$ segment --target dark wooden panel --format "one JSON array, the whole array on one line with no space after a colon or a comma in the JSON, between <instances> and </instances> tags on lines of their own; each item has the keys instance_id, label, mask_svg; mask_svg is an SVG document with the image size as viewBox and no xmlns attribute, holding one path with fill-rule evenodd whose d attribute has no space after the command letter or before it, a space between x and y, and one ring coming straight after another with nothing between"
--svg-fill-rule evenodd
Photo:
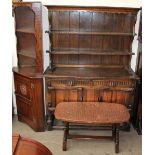
<instances>
[{"instance_id":1,"label":"dark wooden panel","mask_svg":"<svg viewBox=\"0 0 155 155\"><path fill-rule=\"evenodd\" d=\"M27 66L31 67L29 66L33 67L32 66L34 67L37 66L36 62L37 64L36 59L26 56L22 55L18 55L18 63L19 67L23 67Z\"/></svg>"},{"instance_id":2,"label":"dark wooden panel","mask_svg":"<svg viewBox=\"0 0 155 155\"><path fill-rule=\"evenodd\" d=\"M71 89L73 90L68 90L68 101L70 102L74 101L72 102L77 102L78 100L78 90L76 89Z\"/></svg>"},{"instance_id":3,"label":"dark wooden panel","mask_svg":"<svg viewBox=\"0 0 155 155\"><path fill-rule=\"evenodd\" d=\"M93 50L94 49L110 50L113 51L113 50L126 51L131 52L130 47L131 49L131 43L132 37L128 36L112 36L114 37L103 35L105 36L99 35L85 35L79 34L81 35L73 34L60 34L56 33L54 34L50 34L51 41L53 46L52 47L53 49L57 48L61 48L62 50L66 48L72 48L83 49L81 48Z\"/></svg>"},{"instance_id":4,"label":"dark wooden panel","mask_svg":"<svg viewBox=\"0 0 155 155\"><path fill-rule=\"evenodd\" d=\"M91 89L84 89L83 94L83 101L85 102L89 102L98 101L98 98L95 96L97 96L95 92L95 90Z\"/></svg>"},{"instance_id":5,"label":"dark wooden panel","mask_svg":"<svg viewBox=\"0 0 155 155\"><path fill-rule=\"evenodd\" d=\"M101 92L99 92L100 96L99 94L100 100L100 102L106 102L111 103L112 101L112 91L104 90L100 89L102 90L98 90ZM116 103L117 103L117 102L116 101Z\"/></svg>"},{"instance_id":6,"label":"dark wooden panel","mask_svg":"<svg viewBox=\"0 0 155 155\"><path fill-rule=\"evenodd\" d=\"M75 11L61 10L54 11L50 10L49 13L50 25L52 25L51 29L56 30L59 28L59 30L69 30L69 27L71 31L72 30L79 31L77 30L84 31L96 31L115 32L133 32L133 29L130 27L133 27L135 23L135 13L130 12L128 13L124 13L118 12L120 13L114 12L101 12L89 10L90 11L82 10L73 10ZM111 23L115 23L116 24L111 24ZM53 17L53 21L52 19Z\"/></svg>"},{"instance_id":7,"label":"dark wooden panel","mask_svg":"<svg viewBox=\"0 0 155 155\"><path fill-rule=\"evenodd\" d=\"M35 130L38 131L44 131L45 129L45 118L44 105L43 90L43 80L42 78L38 78L36 79L32 79L31 89L33 90L33 106L34 104L33 109L34 120L33 120L35 124Z\"/></svg>"},{"instance_id":8,"label":"dark wooden panel","mask_svg":"<svg viewBox=\"0 0 155 155\"><path fill-rule=\"evenodd\" d=\"M52 46L52 48L60 48L59 45L59 35L57 34L53 34L55 35L50 35L50 39Z\"/></svg>"},{"instance_id":9,"label":"dark wooden panel","mask_svg":"<svg viewBox=\"0 0 155 155\"><path fill-rule=\"evenodd\" d=\"M53 58L53 63L56 64L78 64L78 55L54 55Z\"/></svg>"},{"instance_id":10,"label":"dark wooden panel","mask_svg":"<svg viewBox=\"0 0 155 155\"><path fill-rule=\"evenodd\" d=\"M84 11L80 11L80 15L79 19L80 17L79 25L80 31L91 31L91 27L92 17L92 12L86 11L88 12Z\"/></svg>"},{"instance_id":11,"label":"dark wooden panel","mask_svg":"<svg viewBox=\"0 0 155 155\"><path fill-rule=\"evenodd\" d=\"M130 92L120 91L113 91L112 96L112 102L123 104L124 104L128 106L133 105L133 93L129 91Z\"/></svg>"},{"instance_id":12,"label":"dark wooden panel","mask_svg":"<svg viewBox=\"0 0 155 155\"><path fill-rule=\"evenodd\" d=\"M103 31L104 29L104 14L103 13L93 12L92 21L92 31Z\"/></svg>"},{"instance_id":13,"label":"dark wooden panel","mask_svg":"<svg viewBox=\"0 0 155 155\"><path fill-rule=\"evenodd\" d=\"M35 15L31 8L30 7L20 6L21 7L16 7L14 11L15 12L16 24L16 29L23 28L32 28L34 31L35 21Z\"/></svg>"},{"instance_id":14,"label":"dark wooden panel","mask_svg":"<svg viewBox=\"0 0 155 155\"><path fill-rule=\"evenodd\" d=\"M59 28L59 12L57 11L52 11L54 12L50 12L49 15L49 20L51 28L52 29L58 30Z\"/></svg>"},{"instance_id":15,"label":"dark wooden panel","mask_svg":"<svg viewBox=\"0 0 155 155\"><path fill-rule=\"evenodd\" d=\"M70 31L79 30L79 22L80 16L80 12L76 11L70 11Z\"/></svg>"},{"instance_id":16,"label":"dark wooden panel","mask_svg":"<svg viewBox=\"0 0 155 155\"><path fill-rule=\"evenodd\" d=\"M91 49L103 49L103 45L104 47L103 43L103 39L104 37L100 35L100 36L93 35L95 36L91 37Z\"/></svg>"},{"instance_id":17,"label":"dark wooden panel","mask_svg":"<svg viewBox=\"0 0 155 155\"><path fill-rule=\"evenodd\" d=\"M37 77L37 74L35 78L33 77L29 77L29 74L27 75L26 76L27 70L25 70L25 76L24 74L22 75L18 73L18 71L14 72L15 89L16 99L17 109L18 119L21 121L26 123L36 131L44 131L45 125L45 119L43 99L43 81L42 77ZM23 68L22 68L23 70L25 69Z\"/></svg>"},{"instance_id":18,"label":"dark wooden panel","mask_svg":"<svg viewBox=\"0 0 155 155\"><path fill-rule=\"evenodd\" d=\"M111 56L107 55L109 56L92 55L65 55L61 54L63 55L54 55L53 58L53 63L56 64L63 64L74 65L72 64L79 65L77 64L82 65L87 65L85 64L94 65L114 65L127 66L127 68L130 60L128 57L128 56Z\"/></svg>"},{"instance_id":19,"label":"dark wooden panel","mask_svg":"<svg viewBox=\"0 0 155 155\"><path fill-rule=\"evenodd\" d=\"M69 35L67 34L62 34L58 36L59 44L59 48L64 48L69 47Z\"/></svg>"},{"instance_id":20,"label":"dark wooden panel","mask_svg":"<svg viewBox=\"0 0 155 155\"><path fill-rule=\"evenodd\" d=\"M79 48L79 36L75 34L76 35L72 34L74 35L69 35L69 48L72 49L72 48L77 49Z\"/></svg>"},{"instance_id":21,"label":"dark wooden panel","mask_svg":"<svg viewBox=\"0 0 155 155\"><path fill-rule=\"evenodd\" d=\"M32 100L32 98L30 94L31 94L30 90L31 92L31 83L29 79L18 75L16 74L14 74L15 86L15 93L16 93L27 98L28 100Z\"/></svg>"},{"instance_id":22,"label":"dark wooden panel","mask_svg":"<svg viewBox=\"0 0 155 155\"><path fill-rule=\"evenodd\" d=\"M69 12L68 11L64 12L61 12L60 10L59 15L59 30L69 30Z\"/></svg>"},{"instance_id":23,"label":"dark wooden panel","mask_svg":"<svg viewBox=\"0 0 155 155\"><path fill-rule=\"evenodd\" d=\"M31 126L32 127L34 126L33 117L33 115L32 102L27 102L29 101L19 96L16 96L17 111L18 115L18 119L25 122Z\"/></svg>"},{"instance_id":24,"label":"dark wooden panel","mask_svg":"<svg viewBox=\"0 0 155 155\"><path fill-rule=\"evenodd\" d=\"M79 48L91 48L91 35L86 35L88 36L84 35L79 35Z\"/></svg>"},{"instance_id":25,"label":"dark wooden panel","mask_svg":"<svg viewBox=\"0 0 155 155\"><path fill-rule=\"evenodd\" d=\"M34 54L36 51L36 40L34 35L27 33L29 34L25 33L16 33L17 37L17 51L26 51L31 50Z\"/></svg>"},{"instance_id":26,"label":"dark wooden panel","mask_svg":"<svg viewBox=\"0 0 155 155\"><path fill-rule=\"evenodd\" d=\"M68 92L61 89L57 89L56 92L56 104L60 103L61 102L69 100L68 99Z\"/></svg>"}]
</instances>

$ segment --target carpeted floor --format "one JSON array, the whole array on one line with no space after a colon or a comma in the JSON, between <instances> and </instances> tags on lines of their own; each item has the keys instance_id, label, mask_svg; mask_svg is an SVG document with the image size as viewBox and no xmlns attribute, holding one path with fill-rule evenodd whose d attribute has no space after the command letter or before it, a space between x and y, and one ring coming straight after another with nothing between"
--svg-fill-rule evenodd
<instances>
[{"instance_id":1,"label":"carpeted floor","mask_svg":"<svg viewBox=\"0 0 155 155\"><path fill-rule=\"evenodd\" d=\"M22 136L37 140L43 144L50 149L53 154L54 155L115 155L114 148L114 142L106 140L68 140L68 144L67 146L68 150L64 152L63 150L62 152L62 147L63 131L61 130L57 130L41 132L35 132L27 125L18 121L16 117L14 117L12 127L13 125L13 133L18 133ZM126 132L120 131L120 153L117 154L119 155L142 155L142 136L138 135L136 131L135 131L132 127L130 132ZM111 132L107 131L77 131L73 130L72 133L74 132L75 133L80 132L80 134L85 133L95 135L103 135L111 134Z\"/></svg>"}]
</instances>

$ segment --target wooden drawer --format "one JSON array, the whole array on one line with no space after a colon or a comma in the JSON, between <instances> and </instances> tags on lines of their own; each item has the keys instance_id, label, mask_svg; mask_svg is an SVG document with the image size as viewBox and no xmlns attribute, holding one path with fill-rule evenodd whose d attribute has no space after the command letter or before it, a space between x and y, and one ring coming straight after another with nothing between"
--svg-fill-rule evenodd
<instances>
[{"instance_id":1,"label":"wooden drawer","mask_svg":"<svg viewBox=\"0 0 155 155\"><path fill-rule=\"evenodd\" d=\"M113 79L105 80L83 80L67 79L54 79L46 78L46 84L49 89L54 87L55 88L60 89L58 88L64 89L62 88L67 89L81 88L92 89L115 89L127 91L131 91L135 86L135 80L126 79L122 80L111 80Z\"/></svg>"},{"instance_id":2,"label":"wooden drawer","mask_svg":"<svg viewBox=\"0 0 155 155\"><path fill-rule=\"evenodd\" d=\"M73 101L98 102L109 102L125 104L125 105L129 106L133 104L133 94L135 86L135 81L129 79L121 80L115 79L117 80L82 80L62 79L46 78L46 104L51 103L54 105L58 104L60 102L69 101L67 102Z\"/></svg>"},{"instance_id":3,"label":"wooden drawer","mask_svg":"<svg viewBox=\"0 0 155 155\"><path fill-rule=\"evenodd\" d=\"M119 90L123 90L125 91L133 89L135 86L135 80L126 79L122 79L118 80L120 79L116 80L118 79L112 80L114 79L111 79L107 80L93 80L93 85L98 88L102 89L115 88Z\"/></svg>"},{"instance_id":4,"label":"wooden drawer","mask_svg":"<svg viewBox=\"0 0 155 155\"><path fill-rule=\"evenodd\" d=\"M18 95L20 95L28 99L28 100L32 100L31 97L31 80L28 78L26 78L22 76L15 74L14 73L15 85L15 93Z\"/></svg>"}]
</instances>

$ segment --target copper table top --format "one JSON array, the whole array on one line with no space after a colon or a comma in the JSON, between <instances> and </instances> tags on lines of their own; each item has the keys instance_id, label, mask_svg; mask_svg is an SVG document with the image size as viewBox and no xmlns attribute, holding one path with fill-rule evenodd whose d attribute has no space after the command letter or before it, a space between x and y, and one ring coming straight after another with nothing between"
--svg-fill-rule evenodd
<instances>
[{"instance_id":1,"label":"copper table top","mask_svg":"<svg viewBox=\"0 0 155 155\"><path fill-rule=\"evenodd\" d=\"M127 122L129 120L130 116L130 115L127 108L124 105L115 103L96 102L61 102L56 106L55 113L55 117L59 120L61 120L65 122L75 123L94 124L110 124Z\"/></svg>"}]
</instances>

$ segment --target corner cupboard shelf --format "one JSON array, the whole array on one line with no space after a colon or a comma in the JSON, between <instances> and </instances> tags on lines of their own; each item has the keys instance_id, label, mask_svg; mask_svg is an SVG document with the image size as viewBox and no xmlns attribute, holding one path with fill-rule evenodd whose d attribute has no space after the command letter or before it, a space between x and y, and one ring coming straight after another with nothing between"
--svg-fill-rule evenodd
<instances>
[{"instance_id":1,"label":"corner cupboard shelf","mask_svg":"<svg viewBox=\"0 0 155 155\"><path fill-rule=\"evenodd\" d=\"M41 22L42 15L41 8L41 3L38 2L34 3L22 3L18 2L20 3L14 3L13 8L14 6L15 22L15 30L17 38L17 49L18 65L19 67L23 67L27 66L32 67L36 67L38 71L39 72L43 72L42 50L42 29L41 24L37 24Z\"/></svg>"},{"instance_id":2,"label":"corner cupboard shelf","mask_svg":"<svg viewBox=\"0 0 155 155\"><path fill-rule=\"evenodd\" d=\"M36 59L36 55L34 51L30 49L26 50L17 51L17 54L22 56L29 57L33 59Z\"/></svg>"},{"instance_id":3,"label":"corner cupboard shelf","mask_svg":"<svg viewBox=\"0 0 155 155\"><path fill-rule=\"evenodd\" d=\"M35 34L35 32L34 28L30 28L32 27L28 28L20 28L16 29L16 33L22 33Z\"/></svg>"}]
</instances>

